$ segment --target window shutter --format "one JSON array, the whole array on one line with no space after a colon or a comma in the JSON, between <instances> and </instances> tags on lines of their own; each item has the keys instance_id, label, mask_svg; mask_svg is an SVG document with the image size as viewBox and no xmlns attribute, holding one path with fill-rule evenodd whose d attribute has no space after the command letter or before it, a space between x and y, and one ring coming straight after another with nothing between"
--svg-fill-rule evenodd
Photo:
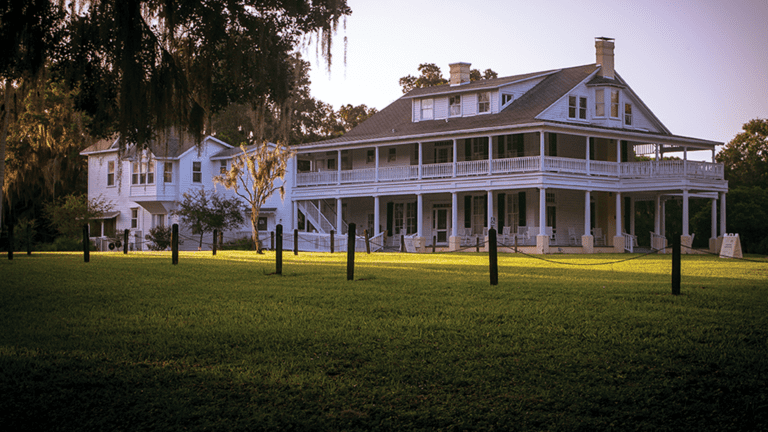
<instances>
[{"instance_id":1,"label":"window shutter","mask_svg":"<svg viewBox=\"0 0 768 432\"><path fill-rule=\"evenodd\" d=\"M527 223L526 218L526 192L519 192L518 195L518 226L526 226Z\"/></svg>"},{"instance_id":2,"label":"window shutter","mask_svg":"<svg viewBox=\"0 0 768 432\"><path fill-rule=\"evenodd\" d=\"M516 150L517 152L517 156L520 157L524 156L524 135L522 134L515 134L514 137Z\"/></svg>"},{"instance_id":3,"label":"window shutter","mask_svg":"<svg viewBox=\"0 0 768 432\"><path fill-rule=\"evenodd\" d=\"M556 157L557 155L557 134L553 133L549 133L549 156Z\"/></svg>"},{"instance_id":4,"label":"window shutter","mask_svg":"<svg viewBox=\"0 0 768 432\"><path fill-rule=\"evenodd\" d=\"M465 146L465 161L471 161L472 159L472 144L470 139L466 139L464 140Z\"/></svg>"},{"instance_id":5,"label":"window shutter","mask_svg":"<svg viewBox=\"0 0 768 432\"><path fill-rule=\"evenodd\" d=\"M589 160L595 160L595 138L591 137L589 139L590 144L589 153Z\"/></svg>"},{"instance_id":6,"label":"window shutter","mask_svg":"<svg viewBox=\"0 0 768 432\"><path fill-rule=\"evenodd\" d=\"M622 139L621 144L621 161L624 162L628 162L628 142Z\"/></svg>"},{"instance_id":7,"label":"window shutter","mask_svg":"<svg viewBox=\"0 0 768 432\"><path fill-rule=\"evenodd\" d=\"M464 222L465 228L471 228L472 208L472 196L468 195L464 197Z\"/></svg>"},{"instance_id":8,"label":"window shutter","mask_svg":"<svg viewBox=\"0 0 768 432\"><path fill-rule=\"evenodd\" d=\"M498 158L502 158L506 157L505 152L505 145L506 137L507 136L503 135L497 137L497 153L496 157Z\"/></svg>"},{"instance_id":9,"label":"window shutter","mask_svg":"<svg viewBox=\"0 0 768 432\"><path fill-rule=\"evenodd\" d=\"M394 207L394 203L392 202L388 202L387 205L387 220L386 224L387 228L387 236L392 236L393 234L393 227Z\"/></svg>"}]
</instances>

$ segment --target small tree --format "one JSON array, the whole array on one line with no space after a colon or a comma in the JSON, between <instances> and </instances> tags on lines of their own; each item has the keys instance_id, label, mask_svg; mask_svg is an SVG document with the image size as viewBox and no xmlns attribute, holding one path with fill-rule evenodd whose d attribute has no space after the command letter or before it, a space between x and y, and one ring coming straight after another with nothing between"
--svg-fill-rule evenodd
<instances>
[{"instance_id":1,"label":"small tree","mask_svg":"<svg viewBox=\"0 0 768 432\"><path fill-rule=\"evenodd\" d=\"M145 239L151 243L148 246L150 250L159 251L165 250L172 245L172 227L168 226L157 226L149 229L149 234L145 235ZM179 245L183 244L183 241L179 239L178 242Z\"/></svg>"},{"instance_id":2,"label":"small tree","mask_svg":"<svg viewBox=\"0 0 768 432\"><path fill-rule=\"evenodd\" d=\"M275 191L280 191L281 199L285 196L284 180L277 185L277 180L283 180L286 173L288 161L291 155L289 150L281 146L268 143L247 147L241 145L242 154L234 158L231 168L227 173L215 177L214 181L232 190L250 205L250 216L252 228L252 237L257 250L260 251L260 245L258 235L258 220L261 208L265 202Z\"/></svg>"},{"instance_id":3,"label":"small tree","mask_svg":"<svg viewBox=\"0 0 768 432\"><path fill-rule=\"evenodd\" d=\"M88 224L101 217L106 213L112 210L114 206L112 202L100 196L89 200L86 195L69 195L55 202L49 203L44 206L44 211L51 223L59 232L63 236L72 239L77 239L81 235L83 225Z\"/></svg>"},{"instance_id":4,"label":"small tree","mask_svg":"<svg viewBox=\"0 0 768 432\"><path fill-rule=\"evenodd\" d=\"M230 198L224 198L215 193L207 194L205 188L183 193L183 201L177 203L179 207L171 213L180 216L182 224L191 229L192 233L200 235L199 247L202 248L203 234L218 230L229 230L244 224L244 218L242 214L242 204L240 200L234 197Z\"/></svg>"}]
</instances>

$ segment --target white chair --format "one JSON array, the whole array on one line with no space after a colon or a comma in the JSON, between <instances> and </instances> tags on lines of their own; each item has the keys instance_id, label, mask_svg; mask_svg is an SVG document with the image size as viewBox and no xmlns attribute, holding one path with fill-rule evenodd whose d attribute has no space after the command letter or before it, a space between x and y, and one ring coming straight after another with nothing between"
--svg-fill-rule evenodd
<instances>
[{"instance_id":1,"label":"white chair","mask_svg":"<svg viewBox=\"0 0 768 432\"><path fill-rule=\"evenodd\" d=\"M510 240L510 233L511 227L507 226L503 226L502 234L500 240L501 243L506 245Z\"/></svg>"},{"instance_id":2,"label":"white chair","mask_svg":"<svg viewBox=\"0 0 768 432\"><path fill-rule=\"evenodd\" d=\"M580 241L580 237L577 232L576 228L572 227L568 228L569 241L569 245L579 245Z\"/></svg>"},{"instance_id":3,"label":"white chair","mask_svg":"<svg viewBox=\"0 0 768 432\"><path fill-rule=\"evenodd\" d=\"M602 232L602 228L593 228L592 230L594 241L594 245L597 246L605 246L606 242L605 236Z\"/></svg>"}]
</instances>

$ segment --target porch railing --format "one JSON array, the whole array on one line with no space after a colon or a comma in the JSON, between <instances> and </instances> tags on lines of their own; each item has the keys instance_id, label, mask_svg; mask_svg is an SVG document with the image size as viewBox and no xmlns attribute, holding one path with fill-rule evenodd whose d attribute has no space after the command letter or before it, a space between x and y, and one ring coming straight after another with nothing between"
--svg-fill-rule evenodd
<instances>
[{"instance_id":1,"label":"porch railing","mask_svg":"<svg viewBox=\"0 0 768 432\"><path fill-rule=\"evenodd\" d=\"M548 156L543 158L545 164L541 167L541 156L526 156L526 157L495 159L491 160L489 169L489 160L461 161L454 163L422 164L421 169L421 178L428 179L453 177L455 172L456 177L509 174L527 172L555 172L568 174L600 176L619 178L688 177L722 180L724 173L723 164L694 161L670 160L663 161L619 162L600 161ZM375 168L335 171L306 172L297 174L297 186L315 186L356 183L371 183L377 181L398 181L415 180L419 178L419 165L402 165L400 166L384 166L378 168L378 177Z\"/></svg>"}]
</instances>

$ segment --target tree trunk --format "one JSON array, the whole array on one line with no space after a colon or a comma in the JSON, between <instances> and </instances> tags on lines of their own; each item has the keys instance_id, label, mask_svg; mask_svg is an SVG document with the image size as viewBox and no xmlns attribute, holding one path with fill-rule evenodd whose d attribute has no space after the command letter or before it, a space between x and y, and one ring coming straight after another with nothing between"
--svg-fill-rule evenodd
<instances>
[{"instance_id":1,"label":"tree trunk","mask_svg":"<svg viewBox=\"0 0 768 432\"><path fill-rule=\"evenodd\" d=\"M260 243L259 239L258 222L259 213L260 213L258 208L252 208L251 214L252 234L252 238L258 253L261 253Z\"/></svg>"},{"instance_id":2,"label":"tree trunk","mask_svg":"<svg viewBox=\"0 0 768 432\"><path fill-rule=\"evenodd\" d=\"M3 194L5 175L5 158L7 137L11 113L10 101L11 103L10 93L12 88L10 79L6 79L5 83L4 102L2 129L0 132L0 231L2 231L3 221L3 215L4 193Z\"/></svg>"}]
</instances>

